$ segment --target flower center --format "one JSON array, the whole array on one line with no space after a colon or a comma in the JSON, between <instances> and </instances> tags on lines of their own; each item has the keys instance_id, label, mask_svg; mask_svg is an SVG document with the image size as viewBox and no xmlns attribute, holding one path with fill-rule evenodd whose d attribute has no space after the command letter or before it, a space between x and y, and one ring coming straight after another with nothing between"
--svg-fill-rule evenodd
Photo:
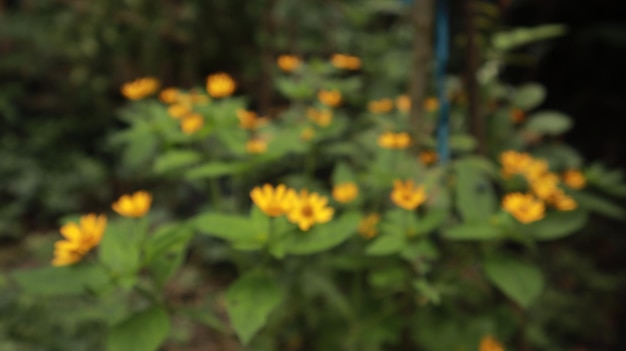
<instances>
[{"instance_id":1,"label":"flower center","mask_svg":"<svg viewBox=\"0 0 626 351\"><path fill-rule=\"evenodd\" d=\"M314 212L311 206L310 205L306 205L302 208L301 212L304 217L312 217L314 213Z\"/></svg>"}]
</instances>

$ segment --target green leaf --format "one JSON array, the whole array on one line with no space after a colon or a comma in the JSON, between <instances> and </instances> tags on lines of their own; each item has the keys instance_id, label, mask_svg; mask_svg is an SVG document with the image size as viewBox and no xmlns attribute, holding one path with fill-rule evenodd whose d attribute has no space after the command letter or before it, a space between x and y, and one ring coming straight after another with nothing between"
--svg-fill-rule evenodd
<instances>
[{"instance_id":1,"label":"green leaf","mask_svg":"<svg viewBox=\"0 0 626 351\"><path fill-rule=\"evenodd\" d=\"M488 279L506 295L520 305L525 308L529 307L532 303L540 294L544 286L544 281L542 273L536 266L510 257L496 256L484 259L483 266Z\"/></svg>"},{"instance_id":2,"label":"green leaf","mask_svg":"<svg viewBox=\"0 0 626 351\"><path fill-rule=\"evenodd\" d=\"M431 301L434 304L439 304L441 301L440 292L428 282L424 279L417 279L413 281L413 286L417 292L427 299L427 301Z\"/></svg>"},{"instance_id":3,"label":"green leaf","mask_svg":"<svg viewBox=\"0 0 626 351\"><path fill-rule=\"evenodd\" d=\"M437 228L444 223L448 215L448 211L444 209L436 208L430 208L424 216L419 218L415 224L414 229L418 234L427 234L431 232Z\"/></svg>"},{"instance_id":4,"label":"green leaf","mask_svg":"<svg viewBox=\"0 0 626 351\"><path fill-rule=\"evenodd\" d=\"M248 273L240 278L233 284L228 289L226 293L226 306L229 317L233 327L237 335L244 344L248 344L254 335L266 324L270 313L278 307L283 298L283 294L279 287L273 279L267 275L257 271Z\"/></svg>"},{"instance_id":5,"label":"green leaf","mask_svg":"<svg viewBox=\"0 0 626 351\"><path fill-rule=\"evenodd\" d=\"M419 240L421 241L408 243L405 247L402 248L401 255L405 260L413 261L414 260L433 260L439 258L439 252L436 246L431 242L427 240Z\"/></svg>"},{"instance_id":6,"label":"green leaf","mask_svg":"<svg viewBox=\"0 0 626 351\"><path fill-rule=\"evenodd\" d=\"M471 151L475 149L477 145L476 139L469 135L462 134L458 135L454 135L450 136L449 141L450 150L462 152L467 152Z\"/></svg>"},{"instance_id":7,"label":"green leaf","mask_svg":"<svg viewBox=\"0 0 626 351\"><path fill-rule=\"evenodd\" d=\"M147 241L145 252L145 262L150 262L154 259L172 251L183 251L188 243L194 235L191 224L170 223L159 228L151 238Z\"/></svg>"},{"instance_id":8,"label":"green leaf","mask_svg":"<svg viewBox=\"0 0 626 351\"><path fill-rule=\"evenodd\" d=\"M528 110L532 109L536 107L544 101L546 94L545 88L541 84L531 83L530 84L526 84L519 87L512 97L512 101L515 106L520 108L524 110Z\"/></svg>"},{"instance_id":9,"label":"green leaf","mask_svg":"<svg viewBox=\"0 0 626 351\"><path fill-rule=\"evenodd\" d=\"M480 169L475 168L473 164L462 161L455 163L456 175L456 186L457 208L465 222L478 222L487 221L493 214L497 206L495 193L488 179Z\"/></svg>"},{"instance_id":10,"label":"green leaf","mask_svg":"<svg viewBox=\"0 0 626 351\"><path fill-rule=\"evenodd\" d=\"M375 269L369 273L368 277L368 281L371 286L382 289L399 291L403 289L405 284L409 277L408 271L400 266L388 266L386 267L382 267Z\"/></svg>"},{"instance_id":11,"label":"green leaf","mask_svg":"<svg viewBox=\"0 0 626 351\"><path fill-rule=\"evenodd\" d=\"M14 271L11 275L21 289L30 294L47 296L60 295L79 295L84 294L89 291L98 291L110 282L107 272L100 265L93 265L79 264L74 266L56 267L47 267L36 269Z\"/></svg>"},{"instance_id":12,"label":"green leaf","mask_svg":"<svg viewBox=\"0 0 626 351\"><path fill-rule=\"evenodd\" d=\"M159 306L154 306L150 308L134 314L127 319L111 328L107 340L107 351L156 351L166 339L170 331L170 322L169 317L165 309Z\"/></svg>"},{"instance_id":13,"label":"green leaf","mask_svg":"<svg viewBox=\"0 0 626 351\"><path fill-rule=\"evenodd\" d=\"M623 207L620 206L607 199L587 192L580 191L572 192L572 196L578 203L580 207L600 214L612 218L619 220L624 220L626 217L626 212Z\"/></svg>"},{"instance_id":14,"label":"green leaf","mask_svg":"<svg viewBox=\"0 0 626 351\"><path fill-rule=\"evenodd\" d=\"M350 167L344 162L339 162L335 167L333 172L332 179L333 184L338 184L348 182L354 182L356 178L354 173Z\"/></svg>"},{"instance_id":15,"label":"green leaf","mask_svg":"<svg viewBox=\"0 0 626 351\"><path fill-rule=\"evenodd\" d=\"M559 135L568 131L572 126L572 122L569 116L559 112L554 111L538 112L530 116L525 126L525 129L543 134L554 135Z\"/></svg>"},{"instance_id":16,"label":"green leaf","mask_svg":"<svg viewBox=\"0 0 626 351\"><path fill-rule=\"evenodd\" d=\"M173 150L167 152L164 154L157 157L154 162L153 170L157 173L164 173L183 168L190 166L198 162L202 159L202 155L197 152L189 150Z\"/></svg>"},{"instance_id":17,"label":"green leaf","mask_svg":"<svg viewBox=\"0 0 626 351\"><path fill-rule=\"evenodd\" d=\"M254 221L248 217L216 213L206 213L198 216L194 218L193 222L196 228L200 233L224 239L230 241L239 249L246 250L260 249L264 244L267 236L266 229L256 227Z\"/></svg>"},{"instance_id":18,"label":"green leaf","mask_svg":"<svg viewBox=\"0 0 626 351\"><path fill-rule=\"evenodd\" d=\"M285 252L289 254L300 255L310 254L328 250L342 243L354 234L361 218L361 214L354 212L349 212L325 224L319 224L315 226L307 232L295 233L286 237L284 243Z\"/></svg>"},{"instance_id":19,"label":"green leaf","mask_svg":"<svg viewBox=\"0 0 626 351\"><path fill-rule=\"evenodd\" d=\"M184 173L185 178L191 180L212 178L241 173L246 169L246 164L237 162L212 162L190 169Z\"/></svg>"},{"instance_id":20,"label":"green leaf","mask_svg":"<svg viewBox=\"0 0 626 351\"><path fill-rule=\"evenodd\" d=\"M502 239L502 233L499 228L488 223L466 223L450 228L443 229L443 235L446 239L453 240L474 240L478 241L483 240L487 240Z\"/></svg>"},{"instance_id":21,"label":"green leaf","mask_svg":"<svg viewBox=\"0 0 626 351\"><path fill-rule=\"evenodd\" d=\"M576 209L576 210L551 213L541 220L525 225L524 230L530 236L538 240L550 240L559 239L575 233L575 232L579 230L586 224L588 217L588 212L581 209Z\"/></svg>"},{"instance_id":22,"label":"green leaf","mask_svg":"<svg viewBox=\"0 0 626 351\"><path fill-rule=\"evenodd\" d=\"M367 246L366 250L366 254L372 256L377 256L394 254L400 252L404 247L406 243L406 236L401 233L396 234L388 234L380 236Z\"/></svg>"},{"instance_id":23,"label":"green leaf","mask_svg":"<svg viewBox=\"0 0 626 351\"><path fill-rule=\"evenodd\" d=\"M132 273L139 268L139 243L137 240L138 232L134 226L137 222L132 219L122 219L120 222L109 223L101 241L98 253L99 260L106 266L118 274Z\"/></svg>"}]
</instances>

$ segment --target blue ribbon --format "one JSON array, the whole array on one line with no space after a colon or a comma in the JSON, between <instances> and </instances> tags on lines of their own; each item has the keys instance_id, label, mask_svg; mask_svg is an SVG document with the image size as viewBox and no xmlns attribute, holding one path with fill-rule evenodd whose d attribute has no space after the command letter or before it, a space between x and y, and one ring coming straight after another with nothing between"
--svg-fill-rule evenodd
<instances>
[{"instance_id":1,"label":"blue ribbon","mask_svg":"<svg viewBox=\"0 0 626 351\"><path fill-rule=\"evenodd\" d=\"M446 72L449 55L449 11L448 0L437 0L436 18L435 47L436 70L435 75L439 104L439 116L436 130L438 143L437 148L439 164L444 164L448 162L450 158L449 143L449 122L450 106L446 94Z\"/></svg>"}]
</instances>

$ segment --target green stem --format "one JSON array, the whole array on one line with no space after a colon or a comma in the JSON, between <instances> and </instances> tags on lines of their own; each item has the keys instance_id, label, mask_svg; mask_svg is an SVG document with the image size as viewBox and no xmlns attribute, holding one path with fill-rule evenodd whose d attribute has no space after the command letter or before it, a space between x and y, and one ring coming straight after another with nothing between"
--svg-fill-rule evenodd
<instances>
[{"instance_id":1,"label":"green stem","mask_svg":"<svg viewBox=\"0 0 626 351\"><path fill-rule=\"evenodd\" d=\"M217 178L211 178L209 182L211 197L212 202L213 206L213 210L217 211L221 211L222 207L221 194L219 185L218 180Z\"/></svg>"}]
</instances>

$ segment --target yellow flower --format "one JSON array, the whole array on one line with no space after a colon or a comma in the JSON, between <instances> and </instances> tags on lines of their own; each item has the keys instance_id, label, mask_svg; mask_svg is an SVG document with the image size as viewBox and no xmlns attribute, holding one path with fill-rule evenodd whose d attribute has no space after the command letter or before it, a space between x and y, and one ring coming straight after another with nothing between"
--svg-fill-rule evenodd
<instances>
[{"instance_id":1,"label":"yellow flower","mask_svg":"<svg viewBox=\"0 0 626 351\"><path fill-rule=\"evenodd\" d=\"M577 202L571 197L565 194L562 189L558 188L551 193L549 197L545 199L546 202L557 209L563 211L569 211L577 208Z\"/></svg>"},{"instance_id":2,"label":"yellow flower","mask_svg":"<svg viewBox=\"0 0 626 351\"><path fill-rule=\"evenodd\" d=\"M436 152L431 150L428 150L420 152L419 156L420 160L424 165L428 165L432 164L436 162L438 158L438 156Z\"/></svg>"},{"instance_id":3,"label":"yellow flower","mask_svg":"<svg viewBox=\"0 0 626 351\"><path fill-rule=\"evenodd\" d=\"M145 215L149 210L151 206L152 199L152 195L145 191L138 191L131 195L126 194L121 196L116 202L112 204L112 209L119 214L125 217L139 218Z\"/></svg>"},{"instance_id":4,"label":"yellow flower","mask_svg":"<svg viewBox=\"0 0 626 351\"><path fill-rule=\"evenodd\" d=\"M301 63L301 61L299 57L295 55L280 55L277 60L277 64L281 70L285 71L286 72L291 72L299 67Z\"/></svg>"},{"instance_id":5,"label":"yellow flower","mask_svg":"<svg viewBox=\"0 0 626 351\"><path fill-rule=\"evenodd\" d=\"M300 138L304 141L308 141L312 139L314 137L315 133L314 129L310 127L306 127L308 128L303 129L300 135Z\"/></svg>"},{"instance_id":6,"label":"yellow flower","mask_svg":"<svg viewBox=\"0 0 626 351\"><path fill-rule=\"evenodd\" d=\"M170 105L168 109L168 113L172 118L179 119L185 116L190 114L192 112L189 106L182 104L181 104L175 103L177 104Z\"/></svg>"},{"instance_id":7,"label":"yellow flower","mask_svg":"<svg viewBox=\"0 0 626 351\"><path fill-rule=\"evenodd\" d=\"M182 118L181 123L181 127L182 131L186 134L192 134L196 132L202 128L204 124L204 119L201 115L197 113L193 113Z\"/></svg>"},{"instance_id":8,"label":"yellow flower","mask_svg":"<svg viewBox=\"0 0 626 351\"><path fill-rule=\"evenodd\" d=\"M255 112L242 109L237 109L236 113L240 123L240 127L244 129L254 130L264 125L268 122L267 118L263 117L258 117Z\"/></svg>"},{"instance_id":9,"label":"yellow flower","mask_svg":"<svg viewBox=\"0 0 626 351\"><path fill-rule=\"evenodd\" d=\"M261 187L256 187L250 192L250 196L255 205L267 215L272 217L276 217L285 214L293 208L296 200L296 195L295 190L287 188L283 183L274 188L270 184L266 184Z\"/></svg>"},{"instance_id":10,"label":"yellow flower","mask_svg":"<svg viewBox=\"0 0 626 351\"><path fill-rule=\"evenodd\" d=\"M121 93L128 99L133 100L140 100L154 93L158 89L160 84L158 80L149 76L144 78L140 78L130 82L124 84L121 89Z\"/></svg>"},{"instance_id":11,"label":"yellow flower","mask_svg":"<svg viewBox=\"0 0 626 351\"><path fill-rule=\"evenodd\" d=\"M333 189L332 193L332 197L337 201L341 203L348 203L354 200L358 196L359 190L358 186L352 182L348 182L342 183L336 185Z\"/></svg>"},{"instance_id":12,"label":"yellow flower","mask_svg":"<svg viewBox=\"0 0 626 351\"><path fill-rule=\"evenodd\" d=\"M365 238L368 239L374 238L378 233L377 225L380 220L380 215L376 213L373 213L368 215L360 221L359 225L357 230L360 235Z\"/></svg>"},{"instance_id":13,"label":"yellow flower","mask_svg":"<svg viewBox=\"0 0 626 351\"><path fill-rule=\"evenodd\" d=\"M189 93L187 97L191 103L199 105L205 105L209 103L210 102L210 98L206 95L202 93L197 92L193 92Z\"/></svg>"},{"instance_id":14,"label":"yellow flower","mask_svg":"<svg viewBox=\"0 0 626 351\"><path fill-rule=\"evenodd\" d=\"M586 180L584 176L580 171L576 170L568 170L563 173L562 178L563 176L563 182L568 186L574 189L579 189L583 188L586 184Z\"/></svg>"},{"instance_id":15,"label":"yellow flower","mask_svg":"<svg viewBox=\"0 0 626 351\"><path fill-rule=\"evenodd\" d=\"M502 202L503 209L511 214L520 222L525 224L540 220L544 217L545 207L543 202L535 197L531 194L512 193L505 196Z\"/></svg>"},{"instance_id":16,"label":"yellow flower","mask_svg":"<svg viewBox=\"0 0 626 351\"><path fill-rule=\"evenodd\" d=\"M411 108L411 101L409 96L407 95L402 95L396 98L396 108L402 112L409 112Z\"/></svg>"},{"instance_id":17,"label":"yellow flower","mask_svg":"<svg viewBox=\"0 0 626 351\"><path fill-rule=\"evenodd\" d=\"M505 178L507 178L513 175L525 173L528 169L530 165L533 160L529 154L510 150L503 152L500 156L500 162L502 166L502 173Z\"/></svg>"},{"instance_id":18,"label":"yellow flower","mask_svg":"<svg viewBox=\"0 0 626 351\"><path fill-rule=\"evenodd\" d=\"M510 117L513 122L517 124L522 122L525 120L526 116L525 112L522 110L518 108L512 108L510 112Z\"/></svg>"},{"instance_id":19,"label":"yellow flower","mask_svg":"<svg viewBox=\"0 0 626 351\"><path fill-rule=\"evenodd\" d=\"M331 58L331 62L334 67L341 69L354 70L358 70L361 66L361 61L358 57L350 55L340 54L334 54Z\"/></svg>"},{"instance_id":20,"label":"yellow flower","mask_svg":"<svg viewBox=\"0 0 626 351\"><path fill-rule=\"evenodd\" d=\"M394 180L394 186L390 196L393 203L402 208L408 210L414 210L426 201L427 196L423 186L416 186L412 180L400 181L402 180Z\"/></svg>"},{"instance_id":21,"label":"yellow flower","mask_svg":"<svg viewBox=\"0 0 626 351\"><path fill-rule=\"evenodd\" d=\"M558 176L552 173L548 172L540 176L535 176L529 179L531 189L536 196L542 200L546 200L552 196L554 192L558 190Z\"/></svg>"},{"instance_id":22,"label":"yellow flower","mask_svg":"<svg viewBox=\"0 0 626 351\"><path fill-rule=\"evenodd\" d=\"M106 217L102 215L89 214L81 217L78 224L71 222L61 227L60 232L66 240L60 240L55 243L54 258L51 265L58 266L70 265L79 261L93 248L99 244L106 228Z\"/></svg>"},{"instance_id":23,"label":"yellow flower","mask_svg":"<svg viewBox=\"0 0 626 351\"><path fill-rule=\"evenodd\" d=\"M408 147L411 143L411 139L408 133L404 132L398 133L387 132L378 137L377 141L379 146L383 148L390 149L404 149Z\"/></svg>"},{"instance_id":24,"label":"yellow flower","mask_svg":"<svg viewBox=\"0 0 626 351\"><path fill-rule=\"evenodd\" d=\"M287 217L290 222L297 224L301 231L308 231L314 224L318 223L320 224L328 222L332 219L334 213L334 209L327 206L328 200L327 198L316 193L310 193L305 189L303 189L297 198L292 209L287 213Z\"/></svg>"},{"instance_id":25,"label":"yellow flower","mask_svg":"<svg viewBox=\"0 0 626 351\"><path fill-rule=\"evenodd\" d=\"M236 88L236 83L231 76L225 73L217 73L208 76L206 82L206 89L210 96L216 98L222 98L227 97L233 94Z\"/></svg>"},{"instance_id":26,"label":"yellow flower","mask_svg":"<svg viewBox=\"0 0 626 351\"><path fill-rule=\"evenodd\" d=\"M439 103L437 98L431 97L425 99L423 105L424 105L424 109L428 112L432 112L436 111L439 107Z\"/></svg>"},{"instance_id":27,"label":"yellow flower","mask_svg":"<svg viewBox=\"0 0 626 351\"><path fill-rule=\"evenodd\" d=\"M482 339L479 346L479 351L505 351L505 349L502 344L497 341L497 340L490 336L486 336L482 338Z\"/></svg>"},{"instance_id":28,"label":"yellow flower","mask_svg":"<svg viewBox=\"0 0 626 351\"><path fill-rule=\"evenodd\" d=\"M267 143L263 139L257 138L252 138L247 141L246 146L246 150L248 153L255 154L259 154L263 153L267 151Z\"/></svg>"},{"instance_id":29,"label":"yellow flower","mask_svg":"<svg viewBox=\"0 0 626 351\"><path fill-rule=\"evenodd\" d=\"M159 95L159 99L164 103L169 104L175 103L177 100L179 96L179 91L175 88L171 88L171 87L162 90Z\"/></svg>"},{"instance_id":30,"label":"yellow flower","mask_svg":"<svg viewBox=\"0 0 626 351\"><path fill-rule=\"evenodd\" d=\"M317 124L322 127L327 127L331 123L333 118L333 114L331 110L326 109L318 110L310 107L307 111L307 115L309 119Z\"/></svg>"},{"instance_id":31,"label":"yellow flower","mask_svg":"<svg viewBox=\"0 0 626 351\"><path fill-rule=\"evenodd\" d=\"M545 175L549 173L549 167L548 163L544 160L538 159L533 159L528 165L526 169L523 173L526 178L531 182L536 179L544 177Z\"/></svg>"},{"instance_id":32,"label":"yellow flower","mask_svg":"<svg viewBox=\"0 0 626 351\"><path fill-rule=\"evenodd\" d=\"M384 113L388 112L392 110L394 105L393 100L387 98L371 101L368 104L368 110L372 113Z\"/></svg>"},{"instance_id":33,"label":"yellow flower","mask_svg":"<svg viewBox=\"0 0 626 351\"><path fill-rule=\"evenodd\" d=\"M335 107L339 106L342 100L342 98L341 93L337 90L322 90L318 92L318 98L321 103L330 107Z\"/></svg>"}]
</instances>

